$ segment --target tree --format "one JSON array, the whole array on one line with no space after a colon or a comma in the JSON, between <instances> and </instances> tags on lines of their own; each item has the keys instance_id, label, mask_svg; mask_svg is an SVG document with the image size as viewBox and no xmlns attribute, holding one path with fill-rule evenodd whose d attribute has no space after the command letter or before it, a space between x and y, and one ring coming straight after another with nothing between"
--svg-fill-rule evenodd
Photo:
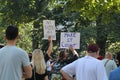
<instances>
[{"instance_id":1,"label":"tree","mask_svg":"<svg viewBox=\"0 0 120 80\"><path fill-rule=\"evenodd\" d=\"M1 22L2 24L0 25L4 27L10 24L13 24L19 26L22 24L24 24L32 22L33 24L33 28L31 26L25 26L27 27L31 27L31 28L33 32L33 49L38 48L38 36L36 36L36 30L38 30L40 26L39 24L40 24L39 18L40 20L41 16L42 18L41 13L46 9L48 0L1 0L0 3L1 8L0 9L0 16L2 17ZM29 28L27 28L29 29L31 29Z\"/></svg>"},{"instance_id":2,"label":"tree","mask_svg":"<svg viewBox=\"0 0 120 80\"><path fill-rule=\"evenodd\" d=\"M115 32L117 31L117 35L119 33L116 29L117 28L119 29L118 23L117 22L116 26L111 25L111 24L115 24L117 20L114 18L113 20L113 15L116 15L116 13L119 14L120 6L119 8L120 1L118 0L113 1L111 0L107 1L109 0L84 0L83 1L79 0L68 0L66 1L62 0L64 1L58 0L51 0L58 5L59 3L64 5L62 5L64 8L64 12L67 14L72 11L74 11L79 12L81 17L83 17L83 19L85 19L92 22L92 21L94 22L95 20L96 24L96 30L97 28L96 32L97 30L96 36L97 34L96 39L96 43L100 46L101 50L100 54L104 56L105 51L106 47L110 46L105 43L108 41L108 36L112 34L109 33L112 32L114 33L111 35L115 35L114 31ZM112 27L112 31L111 29ZM115 29L113 29L114 27Z\"/></svg>"},{"instance_id":3,"label":"tree","mask_svg":"<svg viewBox=\"0 0 120 80\"><path fill-rule=\"evenodd\" d=\"M46 40L42 40L43 34L43 26L42 28L43 23L42 23L44 19L53 19L56 21L56 25L57 31L56 29L57 35L57 41L53 41L58 44L53 44L57 46L58 47L59 46L60 38L60 32L65 31L78 32L76 31L81 32L81 50L85 50L85 49L87 45L88 44L92 42L97 42L99 45L101 49L101 54L104 55L105 51L105 49L110 47L109 46L113 43L119 42L119 30L120 30L119 23L119 5L120 1L118 0L114 1L110 0L109 1L101 0L82 0L84 1L78 0L1 0L0 3L0 16L1 16L0 20L1 24L0 25L4 28L6 25L13 24L20 26L20 28L22 31L25 27L25 32L23 31L24 36L24 40L19 44L24 47L23 45L26 47L28 45L24 44L31 41L28 40L31 40L32 40L32 50L36 48L42 48L44 51L47 47L46 46L47 42ZM63 26L62 30L61 28L60 30L58 26ZM26 34L27 35L29 39L27 40L26 38ZM118 37L118 38L113 39L114 37ZM29 36L26 33L30 33ZM22 42L26 42L24 43L22 44ZM29 23L29 26L25 26L28 25ZM21 26L26 25L23 27Z\"/></svg>"}]
</instances>

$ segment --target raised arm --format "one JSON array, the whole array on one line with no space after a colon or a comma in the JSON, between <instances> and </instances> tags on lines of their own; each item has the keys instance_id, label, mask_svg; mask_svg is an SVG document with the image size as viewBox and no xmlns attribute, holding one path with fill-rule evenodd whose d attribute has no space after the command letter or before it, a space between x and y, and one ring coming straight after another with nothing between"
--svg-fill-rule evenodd
<instances>
[{"instance_id":1,"label":"raised arm","mask_svg":"<svg viewBox=\"0 0 120 80\"><path fill-rule=\"evenodd\" d=\"M75 56L79 57L78 53L76 51L71 45L69 48L69 50L74 54L72 55L77 55Z\"/></svg>"},{"instance_id":2,"label":"raised arm","mask_svg":"<svg viewBox=\"0 0 120 80\"><path fill-rule=\"evenodd\" d=\"M47 52L48 56L51 57L52 49L53 45L51 36L48 37L49 45Z\"/></svg>"}]
</instances>

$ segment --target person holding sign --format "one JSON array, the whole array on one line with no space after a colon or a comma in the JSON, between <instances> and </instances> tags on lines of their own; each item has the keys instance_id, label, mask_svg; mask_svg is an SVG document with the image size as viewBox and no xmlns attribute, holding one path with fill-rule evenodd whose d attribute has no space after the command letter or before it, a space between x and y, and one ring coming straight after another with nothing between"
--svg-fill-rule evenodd
<instances>
[{"instance_id":1,"label":"person holding sign","mask_svg":"<svg viewBox=\"0 0 120 80\"><path fill-rule=\"evenodd\" d=\"M51 61L52 57L51 56L53 44L52 41L52 37L50 36L48 37L49 45L46 55L45 53L45 60L47 69L48 79L51 80L51 73L53 62L51 65Z\"/></svg>"},{"instance_id":2,"label":"person holding sign","mask_svg":"<svg viewBox=\"0 0 120 80\"><path fill-rule=\"evenodd\" d=\"M59 55L59 60L57 60L61 63L65 63L68 64L72 62L77 59L78 59L78 54L75 49L74 50L72 46L70 46L69 49L73 54L73 57L69 58L68 57L68 52L67 54L66 50L61 51Z\"/></svg>"},{"instance_id":3,"label":"person holding sign","mask_svg":"<svg viewBox=\"0 0 120 80\"><path fill-rule=\"evenodd\" d=\"M71 45L69 48L69 49L72 53L73 54L72 57L68 58L68 54L66 50L64 50L60 51L58 58L58 62L57 60L56 62L53 66L53 72L55 73L59 73L60 69L66 65L76 60L77 58L78 60L78 56L79 57L77 52L76 51ZM63 75L61 80L67 80L65 79L64 79ZM55 66L55 65L60 65L56 67Z\"/></svg>"}]
</instances>

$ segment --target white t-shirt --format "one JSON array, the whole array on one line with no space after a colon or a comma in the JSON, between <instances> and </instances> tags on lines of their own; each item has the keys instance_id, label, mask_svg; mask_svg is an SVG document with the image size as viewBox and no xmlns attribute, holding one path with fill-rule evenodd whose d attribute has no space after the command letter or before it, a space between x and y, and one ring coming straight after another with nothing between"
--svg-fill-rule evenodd
<instances>
[{"instance_id":1,"label":"white t-shirt","mask_svg":"<svg viewBox=\"0 0 120 80\"><path fill-rule=\"evenodd\" d=\"M22 71L22 66L26 66L30 65L29 58L27 54L24 50L21 49L16 47L17 46L6 46L0 49L0 80L22 80L22 75L23 69Z\"/></svg>"},{"instance_id":2,"label":"white t-shirt","mask_svg":"<svg viewBox=\"0 0 120 80\"><path fill-rule=\"evenodd\" d=\"M51 63L49 59L46 63L47 71L51 71L52 67L51 69Z\"/></svg>"},{"instance_id":3,"label":"white t-shirt","mask_svg":"<svg viewBox=\"0 0 120 80\"><path fill-rule=\"evenodd\" d=\"M106 73L105 68L102 62L102 61L99 60L93 57L89 56L85 56L85 57L79 59L75 61L70 64L69 64L62 68L62 70L66 72L67 74L72 75L76 75L76 80L108 80Z\"/></svg>"}]
</instances>

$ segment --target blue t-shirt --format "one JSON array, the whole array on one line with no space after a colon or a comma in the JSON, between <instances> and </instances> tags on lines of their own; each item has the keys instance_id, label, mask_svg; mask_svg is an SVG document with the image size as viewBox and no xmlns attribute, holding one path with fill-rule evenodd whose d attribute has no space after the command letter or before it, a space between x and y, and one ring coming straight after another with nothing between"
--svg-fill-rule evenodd
<instances>
[{"instance_id":1,"label":"blue t-shirt","mask_svg":"<svg viewBox=\"0 0 120 80\"><path fill-rule=\"evenodd\" d=\"M22 67L30 65L29 57L28 57L27 53L23 50L15 46L6 46L0 49L0 80L22 80L22 71L23 73Z\"/></svg>"},{"instance_id":2,"label":"blue t-shirt","mask_svg":"<svg viewBox=\"0 0 120 80\"><path fill-rule=\"evenodd\" d=\"M110 72L109 80L120 80L120 67L118 67L118 68Z\"/></svg>"}]
</instances>

